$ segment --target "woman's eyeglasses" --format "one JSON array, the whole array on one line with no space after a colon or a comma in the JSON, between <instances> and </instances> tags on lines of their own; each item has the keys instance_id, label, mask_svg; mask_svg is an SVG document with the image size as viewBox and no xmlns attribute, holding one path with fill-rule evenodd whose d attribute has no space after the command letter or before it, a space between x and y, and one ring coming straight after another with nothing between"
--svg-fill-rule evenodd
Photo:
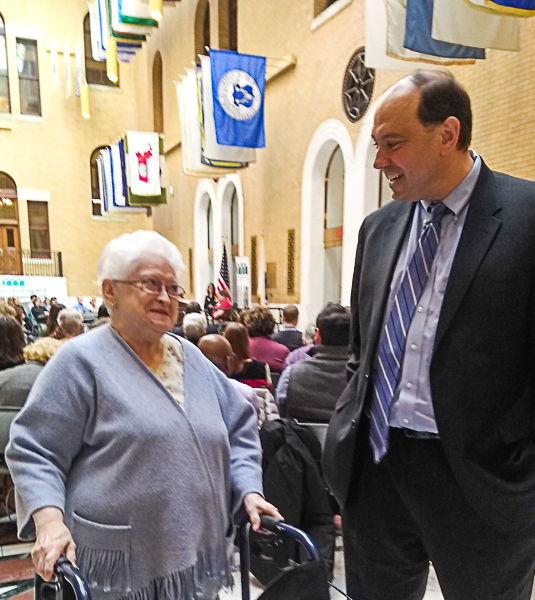
<instances>
[{"instance_id":1,"label":"woman's eyeglasses","mask_svg":"<svg viewBox=\"0 0 535 600\"><path fill-rule=\"evenodd\" d=\"M160 280L153 278L147 278L147 279L135 281L119 280L113 280L114 282L132 285L147 293L155 295L159 295L164 288L169 298L177 300L184 296L185 290L180 285L175 283L163 284Z\"/></svg>"}]
</instances>

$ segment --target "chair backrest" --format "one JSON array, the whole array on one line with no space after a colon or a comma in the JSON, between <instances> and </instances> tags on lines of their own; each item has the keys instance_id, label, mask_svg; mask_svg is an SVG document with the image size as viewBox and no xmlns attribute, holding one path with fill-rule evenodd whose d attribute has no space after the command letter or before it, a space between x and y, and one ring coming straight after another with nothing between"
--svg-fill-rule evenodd
<instances>
[{"instance_id":1,"label":"chair backrest","mask_svg":"<svg viewBox=\"0 0 535 600\"><path fill-rule=\"evenodd\" d=\"M9 441L9 436L11 423L20 410L20 407L0 406L0 475L5 475L10 473L5 464L5 460L4 456L6 447Z\"/></svg>"},{"instance_id":2,"label":"chair backrest","mask_svg":"<svg viewBox=\"0 0 535 600\"><path fill-rule=\"evenodd\" d=\"M311 431L319 441L323 450L325 442L328 425L328 423L303 422L302 422L298 421L299 425Z\"/></svg>"},{"instance_id":3,"label":"chair backrest","mask_svg":"<svg viewBox=\"0 0 535 600\"><path fill-rule=\"evenodd\" d=\"M0 406L0 454L4 454L7 445L9 441L9 435L11 423L14 418L20 410L20 407Z\"/></svg>"}]
</instances>

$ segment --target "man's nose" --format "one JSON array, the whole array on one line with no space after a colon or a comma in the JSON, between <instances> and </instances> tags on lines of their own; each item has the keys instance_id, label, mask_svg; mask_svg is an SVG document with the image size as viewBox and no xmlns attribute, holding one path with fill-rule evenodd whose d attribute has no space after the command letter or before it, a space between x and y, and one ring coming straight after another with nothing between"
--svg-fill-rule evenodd
<instances>
[{"instance_id":1,"label":"man's nose","mask_svg":"<svg viewBox=\"0 0 535 600\"><path fill-rule=\"evenodd\" d=\"M380 148L382 147L378 147L373 165L375 169L382 169L389 165L389 160L386 155L385 151Z\"/></svg>"}]
</instances>

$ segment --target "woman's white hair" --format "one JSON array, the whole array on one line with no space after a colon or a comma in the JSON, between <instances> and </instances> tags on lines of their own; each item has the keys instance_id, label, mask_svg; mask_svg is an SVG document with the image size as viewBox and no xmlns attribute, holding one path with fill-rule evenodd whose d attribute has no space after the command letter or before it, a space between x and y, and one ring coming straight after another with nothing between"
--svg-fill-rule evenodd
<instances>
[{"instance_id":1,"label":"woman's white hair","mask_svg":"<svg viewBox=\"0 0 535 600\"><path fill-rule=\"evenodd\" d=\"M104 248L101 254L98 265L98 281L101 286L104 279L124 279L142 263L147 254L155 255L162 258L168 262L174 270L178 283L182 283L182 278L185 268L181 253L174 244L156 232L147 230L139 230L135 232L123 234L109 242Z\"/></svg>"}]
</instances>

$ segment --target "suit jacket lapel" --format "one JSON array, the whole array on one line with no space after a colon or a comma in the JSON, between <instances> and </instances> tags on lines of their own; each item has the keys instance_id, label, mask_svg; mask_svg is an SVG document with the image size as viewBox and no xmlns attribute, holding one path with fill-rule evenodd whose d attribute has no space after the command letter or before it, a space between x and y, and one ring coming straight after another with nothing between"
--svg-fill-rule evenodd
<instances>
[{"instance_id":1,"label":"suit jacket lapel","mask_svg":"<svg viewBox=\"0 0 535 600\"><path fill-rule=\"evenodd\" d=\"M495 215L502 209L495 192L493 173L488 168L482 160L481 172L469 202L468 211L450 273L442 307L435 340L435 349L437 348L444 334L448 328L478 268L494 239L501 225L501 220Z\"/></svg>"}]
</instances>

